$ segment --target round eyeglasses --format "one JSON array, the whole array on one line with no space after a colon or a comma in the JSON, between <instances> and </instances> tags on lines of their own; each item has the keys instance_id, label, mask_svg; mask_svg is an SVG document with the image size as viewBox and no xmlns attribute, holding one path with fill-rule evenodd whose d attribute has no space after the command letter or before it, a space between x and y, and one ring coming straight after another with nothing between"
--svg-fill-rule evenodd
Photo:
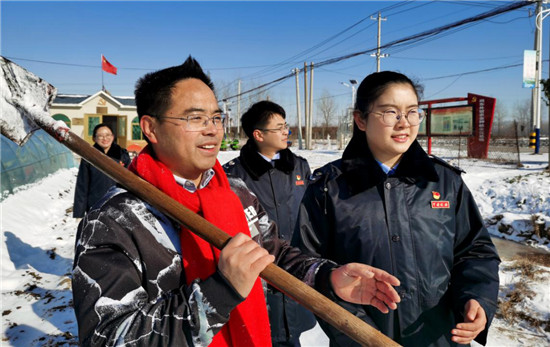
<instances>
[{"instance_id":1,"label":"round eyeglasses","mask_svg":"<svg viewBox=\"0 0 550 347\"><path fill-rule=\"evenodd\" d=\"M225 122L226 118L224 114L216 114L211 117L205 114L191 114L190 116L184 117L152 116L159 119L175 119L187 122L185 127L187 131L201 131L207 129L211 120L215 128L219 130L223 129Z\"/></svg>"},{"instance_id":2,"label":"round eyeglasses","mask_svg":"<svg viewBox=\"0 0 550 347\"><path fill-rule=\"evenodd\" d=\"M395 109L388 109L382 112L369 112L372 113L382 115L382 120L385 125L390 126L394 126L404 117L412 127L420 124L424 120L425 116L425 111L419 108L415 108L410 110L405 113Z\"/></svg>"}]
</instances>

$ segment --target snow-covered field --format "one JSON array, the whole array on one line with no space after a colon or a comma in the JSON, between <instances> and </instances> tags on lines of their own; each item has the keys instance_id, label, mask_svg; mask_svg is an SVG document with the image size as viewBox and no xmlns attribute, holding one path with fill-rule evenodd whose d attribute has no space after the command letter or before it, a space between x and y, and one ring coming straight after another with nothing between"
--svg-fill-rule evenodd
<instances>
[{"instance_id":1,"label":"snow-covered field","mask_svg":"<svg viewBox=\"0 0 550 347\"><path fill-rule=\"evenodd\" d=\"M77 345L77 329L71 302L70 274L77 221L71 217L70 210L72 206L77 169L59 171L38 182L20 189L1 203L2 242L0 250L1 276L2 346L54 346ZM550 230L550 175L544 172L547 162L547 154L540 156L522 155L523 168L462 159L460 164L467 168L464 178L474 195L493 235L529 244L528 253L542 252L547 258L550 254L549 238L532 236L533 218L544 224L543 230ZM513 301L518 298L516 290L521 287L527 295L516 302L516 310L523 312L515 322L506 321L500 316L495 319L489 334L489 346L550 346L550 266L533 265L530 270L534 275L530 278L521 275L516 262L506 258L501 267L501 289L500 296L503 301ZM341 156L341 151L319 149L312 151L295 151L308 160L313 169ZM318 327L302 335L302 346L328 346L328 339ZM235 151L220 152L219 159L222 164L239 154Z\"/></svg>"}]
</instances>

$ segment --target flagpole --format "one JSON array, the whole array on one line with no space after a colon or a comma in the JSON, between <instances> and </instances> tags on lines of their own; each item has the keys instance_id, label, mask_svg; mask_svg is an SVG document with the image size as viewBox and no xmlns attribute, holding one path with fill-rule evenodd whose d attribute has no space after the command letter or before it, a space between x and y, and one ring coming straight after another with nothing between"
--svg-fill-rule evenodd
<instances>
[{"instance_id":1,"label":"flagpole","mask_svg":"<svg viewBox=\"0 0 550 347\"><path fill-rule=\"evenodd\" d=\"M103 64L103 55L101 55L102 69L101 67L102 87L102 91L104 91L105 90L104 85L104 79Z\"/></svg>"},{"instance_id":2,"label":"flagpole","mask_svg":"<svg viewBox=\"0 0 550 347\"><path fill-rule=\"evenodd\" d=\"M103 69L101 74L102 76L102 91L104 91L105 90L104 85L104 74Z\"/></svg>"}]
</instances>

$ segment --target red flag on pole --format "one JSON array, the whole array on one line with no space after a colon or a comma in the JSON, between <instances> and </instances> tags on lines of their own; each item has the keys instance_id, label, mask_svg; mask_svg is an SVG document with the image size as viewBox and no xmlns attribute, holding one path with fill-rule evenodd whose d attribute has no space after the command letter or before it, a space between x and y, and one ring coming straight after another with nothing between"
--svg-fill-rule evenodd
<instances>
[{"instance_id":1,"label":"red flag on pole","mask_svg":"<svg viewBox=\"0 0 550 347\"><path fill-rule=\"evenodd\" d=\"M116 75L117 73L117 68L106 60L106 59L102 54L102 70L109 73Z\"/></svg>"}]
</instances>

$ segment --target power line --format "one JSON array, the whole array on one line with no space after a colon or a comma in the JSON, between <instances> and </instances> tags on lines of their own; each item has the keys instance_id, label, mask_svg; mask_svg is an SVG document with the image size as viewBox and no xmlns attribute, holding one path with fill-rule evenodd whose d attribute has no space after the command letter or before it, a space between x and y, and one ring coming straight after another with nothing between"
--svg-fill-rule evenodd
<instances>
[{"instance_id":1,"label":"power line","mask_svg":"<svg viewBox=\"0 0 550 347\"><path fill-rule=\"evenodd\" d=\"M460 73L456 74L441 76L429 78L424 78L421 80L425 81L442 79L454 77L458 76L462 77L462 76L474 74L491 71L506 69L521 66L523 65L523 61L522 63L513 64L495 67L478 70ZM550 60L548 59L544 60L543 58L543 62L547 62Z\"/></svg>"},{"instance_id":2,"label":"power line","mask_svg":"<svg viewBox=\"0 0 550 347\"><path fill-rule=\"evenodd\" d=\"M61 62L39 60L23 58L7 56L5 57L11 60L16 60L49 64L55 65L68 66L82 67L89 68L101 68L101 64L95 65L78 64ZM246 69L250 69L273 66L271 65L259 65L255 66L230 67L212 68L208 68L205 70L227 70ZM154 71L159 68L150 68L128 67L117 67L118 69L123 70L135 70L150 71Z\"/></svg>"},{"instance_id":3,"label":"power line","mask_svg":"<svg viewBox=\"0 0 550 347\"><path fill-rule=\"evenodd\" d=\"M465 25L470 25L478 21L493 17L497 15L524 7L533 4L529 1L521 1L502 6L475 16L471 17L429 30L397 40L388 43L381 46L380 49L408 45L432 38L437 35L449 30ZM373 52L377 49L373 48L371 49L365 50L326 60L315 64L316 68L332 64L358 56ZM243 92L240 95L246 94L268 86L294 76L294 73L289 73L273 81L265 83L259 86ZM231 99L236 97L239 95L233 95L226 99ZM300 72L304 69L301 67Z\"/></svg>"},{"instance_id":4,"label":"power line","mask_svg":"<svg viewBox=\"0 0 550 347\"><path fill-rule=\"evenodd\" d=\"M393 51L398 52L422 41L427 42L434 39L442 33L465 25L470 26L474 23L497 15L524 7L533 4L529 1L522 1L495 8L491 10L478 15L429 30L381 45L381 49L391 48ZM280 63L273 65L263 65L275 68L294 58L310 52L318 48L355 27L370 17L365 17L347 28L314 46ZM352 58L358 56L374 52L376 48L365 50L348 54L338 57L328 59L316 64L315 67L318 68ZM294 77L294 73L289 73L274 80L240 93L241 96L273 85L270 89L276 85L289 78ZM100 68L100 65L92 65L65 63L10 57L6 57L10 59L44 63L49 64L93 68ZM129 67L119 69L134 70L142 70L151 71L155 69ZM406 3L400 3L385 7L386 10L397 8ZM228 99L236 98L238 94L225 98ZM512 66L492 68L492 69L507 68ZM214 68L208 70L221 69L227 69L225 68ZM444 36L449 35L456 30L449 33L445 33ZM340 41L339 43L344 41L350 37ZM478 71L490 71L491 69ZM449 75L452 77L457 75Z\"/></svg>"},{"instance_id":5,"label":"power line","mask_svg":"<svg viewBox=\"0 0 550 347\"><path fill-rule=\"evenodd\" d=\"M380 49L407 44L411 44L410 41L417 42L436 35L448 30L464 25L472 23L520 8L528 5L532 5L532 2L526 1L520 1L522 2L517 2L483 13L479 15L455 22L410 36L402 39L396 40L381 46ZM338 62L344 60L360 55L362 55L373 52L376 49L374 48L331 59L316 64L317 67Z\"/></svg>"},{"instance_id":6,"label":"power line","mask_svg":"<svg viewBox=\"0 0 550 347\"><path fill-rule=\"evenodd\" d=\"M272 65L268 68L246 76L243 76L242 79L255 77L256 76L264 76L268 73L275 70L284 65L292 63L293 64L302 63L300 62L292 61L303 57L319 48L356 27L360 24L369 19L370 16L374 14L379 11L377 11L363 18L339 32L326 39L303 51L278 63ZM403 2L401 3L397 3L386 7L380 10L381 11L389 11L396 8L407 5L407 2ZM341 41L329 47L329 49L356 35L361 32L373 25L369 25L368 27L361 30ZM313 57L327 50L325 48L322 52L317 52ZM402 11L397 13L404 12Z\"/></svg>"},{"instance_id":7,"label":"power line","mask_svg":"<svg viewBox=\"0 0 550 347\"><path fill-rule=\"evenodd\" d=\"M406 60L429 61L485 61L490 60L513 59L517 59L521 57L522 59L522 55L508 56L495 57L481 58L469 58L471 57L465 58L424 58L401 56L401 57L393 55L392 54L392 58L400 60L401 59Z\"/></svg>"}]
</instances>

